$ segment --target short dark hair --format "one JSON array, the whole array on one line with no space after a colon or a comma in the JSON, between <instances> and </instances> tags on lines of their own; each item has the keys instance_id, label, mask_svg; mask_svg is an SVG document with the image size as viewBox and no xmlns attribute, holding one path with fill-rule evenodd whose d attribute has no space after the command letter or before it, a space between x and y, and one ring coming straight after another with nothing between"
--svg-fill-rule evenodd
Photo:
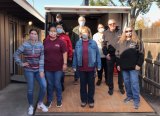
<instances>
[{"instance_id":1,"label":"short dark hair","mask_svg":"<svg viewBox=\"0 0 160 116\"><path fill-rule=\"evenodd\" d=\"M52 28L56 28L55 24L53 24L49 26L48 31Z\"/></svg>"},{"instance_id":2,"label":"short dark hair","mask_svg":"<svg viewBox=\"0 0 160 116\"><path fill-rule=\"evenodd\" d=\"M35 31L37 34L38 36L38 30L33 28L31 30L30 28L29 34L33 31Z\"/></svg>"}]
</instances>

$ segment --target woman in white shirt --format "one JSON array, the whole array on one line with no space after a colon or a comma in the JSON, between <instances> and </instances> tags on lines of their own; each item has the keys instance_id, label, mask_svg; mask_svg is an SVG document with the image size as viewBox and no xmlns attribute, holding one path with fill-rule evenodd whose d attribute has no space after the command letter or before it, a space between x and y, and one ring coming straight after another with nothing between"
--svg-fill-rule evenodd
<instances>
[{"instance_id":1,"label":"woman in white shirt","mask_svg":"<svg viewBox=\"0 0 160 116\"><path fill-rule=\"evenodd\" d=\"M98 29L97 27L98 32L93 35L93 40L95 40L98 46L101 57L101 63L102 65L101 70L98 71L97 69L98 76L98 80L96 84L98 86L100 86L102 80L103 72L104 70L105 74L105 82L107 86L107 71L106 60L105 56L102 51L103 43L103 34L104 30L105 30L103 25L102 24L98 24Z\"/></svg>"}]
</instances>

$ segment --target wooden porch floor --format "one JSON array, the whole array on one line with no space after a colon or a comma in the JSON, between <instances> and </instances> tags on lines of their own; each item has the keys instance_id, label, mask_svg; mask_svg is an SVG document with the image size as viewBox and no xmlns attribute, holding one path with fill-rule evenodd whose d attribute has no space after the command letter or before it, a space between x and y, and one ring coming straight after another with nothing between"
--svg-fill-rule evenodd
<instances>
[{"instance_id":1,"label":"wooden porch floor","mask_svg":"<svg viewBox=\"0 0 160 116\"><path fill-rule=\"evenodd\" d=\"M104 113L113 113L117 112L122 113L132 113L130 112L137 113L153 113L154 111L151 107L145 100L141 95L141 97L140 108L137 110L135 110L133 106L133 102L130 102L126 104L123 101L123 100L126 96L127 95L123 95L119 92L117 84L117 76L114 76L114 82L115 86L114 88L114 92L112 96L108 95L108 88L105 84L103 80L103 84L102 82L101 86L96 86L95 95L95 105L92 109L87 106L84 108L83 109L80 105L80 86L78 85L73 85L73 76L69 76L65 78L65 90L63 93L63 103L61 108L57 108L56 105L56 100L54 97L54 103L52 103L52 107L49 109L49 113L54 113L58 112L65 113L73 113L77 112L78 113L82 112L87 113L87 112ZM40 110L36 110L35 114L40 114L41 112Z\"/></svg>"}]
</instances>

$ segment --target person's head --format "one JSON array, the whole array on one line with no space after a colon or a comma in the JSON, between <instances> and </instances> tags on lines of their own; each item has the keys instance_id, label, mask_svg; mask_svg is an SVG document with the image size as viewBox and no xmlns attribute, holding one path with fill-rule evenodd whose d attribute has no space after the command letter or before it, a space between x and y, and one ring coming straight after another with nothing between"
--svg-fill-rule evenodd
<instances>
[{"instance_id":1,"label":"person's head","mask_svg":"<svg viewBox=\"0 0 160 116\"><path fill-rule=\"evenodd\" d=\"M52 26L49 27L49 36L53 38L56 38L57 36L57 34L56 27L52 25Z\"/></svg>"},{"instance_id":2,"label":"person's head","mask_svg":"<svg viewBox=\"0 0 160 116\"><path fill-rule=\"evenodd\" d=\"M83 16L80 16L78 19L79 26L81 26L81 27L85 25L86 20L85 19Z\"/></svg>"},{"instance_id":3,"label":"person's head","mask_svg":"<svg viewBox=\"0 0 160 116\"><path fill-rule=\"evenodd\" d=\"M126 27L123 33L122 34L121 39L120 37L120 42L123 43L125 41L130 40L136 42L136 43L140 41L139 40L138 37L136 33L133 29L132 27Z\"/></svg>"},{"instance_id":4,"label":"person's head","mask_svg":"<svg viewBox=\"0 0 160 116\"><path fill-rule=\"evenodd\" d=\"M103 24L98 24L98 25L97 29L99 33L103 33L105 29L104 28Z\"/></svg>"},{"instance_id":5,"label":"person's head","mask_svg":"<svg viewBox=\"0 0 160 116\"><path fill-rule=\"evenodd\" d=\"M38 40L38 31L35 29L30 29L29 34L30 39L33 40Z\"/></svg>"},{"instance_id":6,"label":"person's head","mask_svg":"<svg viewBox=\"0 0 160 116\"><path fill-rule=\"evenodd\" d=\"M86 40L87 39L91 39L91 34L90 30L87 26L83 26L81 29L80 34L82 38L82 39Z\"/></svg>"},{"instance_id":7,"label":"person's head","mask_svg":"<svg viewBox=\"0 0 160 116\"><path fill-rule=\"evenodd\" d=\"M116 21L113 19L109 19L108 22L108 26L110 30L110 31L114 31L116 28Z\"/></svg>"},{"instance_id":8,"label":"person's head","mask_svg":"<svg viewBox=\"0 0 160 116\"><path fill-rule=\"evenodd\" d=\"M62 19L62 18L61 14L57 14L56 17L56 22L60 22Z\"/></svg>"},{"instance_id":9,"label":"person's head","mask_svg":"<svg viewBox=\"0 0 160 116\"><path fill-rule=\"evenodd\" d=\"M64 33L64 30L62 25L60 24L59 23L56 27L57 33L59 34Z\"/></svg>"}]
</instances>

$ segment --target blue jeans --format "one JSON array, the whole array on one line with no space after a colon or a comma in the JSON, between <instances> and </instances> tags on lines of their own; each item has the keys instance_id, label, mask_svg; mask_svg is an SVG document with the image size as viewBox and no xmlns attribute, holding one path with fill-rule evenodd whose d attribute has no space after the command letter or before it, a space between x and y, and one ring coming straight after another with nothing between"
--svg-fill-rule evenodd
<instances>
[{"instance_id":1,"label":"blue jeans","mask_svg":"<svg viewBox=\"0 0 160 116\"><path fill-rule=\"evenodd\" d=\"M38 97L38 101L39 103L44 101L43 100L43 99L45 95L46 91L46 82L45 77L41 78L39 74L39 71L35 72L31 71L24 71L24 75L26 79L27 83L27 89L28 87L27 92L27 96L29 104L29 105L33 105L33 95L34 87L35 83L34 85L34 80L36 79L40 87L39 96Z\"/></svg>"},{"instance_id":2,"label":"blue jeans","mask_svg":"<svg viewBox=\"0 0 160 116\"><path fill-rule=\"evenodd\" d=\"M126 90L126 93L128 98L132 98L133 99L135 104L138 104L140 101L140 95L139 80L139 76L138 78L139 71L135 70L123 70L122 72L125 86Z\"/></svg>"},{"instance_id":3,"label":"blue jeans","mask_svg":"<svg viewBox=\"0 0 160 116\"><path fill-rule=\"evenodd\" d=\"M74 79L79 79L80 78L79 71L77 69L74 73Z\"/></svg>"},{"instance_id":4,"label":"blue jeans","mask_svg":"<svg viewBox=\"0 0 160 116\"><path fill-rule=\"evenodd\" d=\"M80 90L81 102L88 103L94 103L94 99L95 87L95 75L94 77L95 71L79 71L80 79Z\"/></svg>"},{"instance_id":5,"label":"blue jeans","mask_svg":"<svg viewBox=\"0 0 160 116\"><path fill-rule=\"evenodd\" d=\"M54 88L56 90L57 102L61 102L62 98L62 93L61 80L63 72L61 71L46 71L45 73L47 80L47 102L52 102L53 98L53 96Z\"/></svg>"}]
</instances>

